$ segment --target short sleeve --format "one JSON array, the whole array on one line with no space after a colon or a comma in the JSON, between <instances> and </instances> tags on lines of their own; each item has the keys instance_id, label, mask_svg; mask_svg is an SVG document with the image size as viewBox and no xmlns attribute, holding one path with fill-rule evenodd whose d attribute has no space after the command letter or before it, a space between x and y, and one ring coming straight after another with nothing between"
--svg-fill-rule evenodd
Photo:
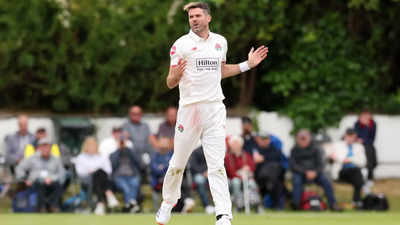
<instances>
[{"instance_id":1,"label":"short sleeve","mask_svg":"<svg viewBox=\"0 0 400 225\"><path fill-rule=\"evenodd\" d=\"M226 61L226 57L228 49L228 46L227 41L224 37L223 48L223 59L222 59L225 63Z\"/></svg>"},{"instance_id":2,"label":"short sleeve","mask_svg":"<svg viewBox=\"0 0 400 225\"><path fill-rule=\"evenodd\" d=\"M173 45L170 50L170 56L171 60L170 62L170 66L176 66L178 64L179 60L179 59L183 58L182 55L182 44L181 46L177 40Z\"/></svg>"}]
</instances>

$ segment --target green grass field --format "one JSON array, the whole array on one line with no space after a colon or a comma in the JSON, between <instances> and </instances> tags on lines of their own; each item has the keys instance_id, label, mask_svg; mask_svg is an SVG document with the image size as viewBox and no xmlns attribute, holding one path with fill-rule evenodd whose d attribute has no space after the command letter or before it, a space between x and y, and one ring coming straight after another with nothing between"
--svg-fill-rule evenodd
<instances>
[{"instance_id":1,"label":"green grass field","mask_svg":"<svg viewBox=\"0 0 400 225\"><path fill-rule=\"evenodd\" d=\"M281 212L267 211L263 214L259 215L253 214L249 215L239 214L234 214L233 225L400 225L400 187L400 180L379 180L374 187L374 193L383 193L387 194L390 204L390 211L381 213L373 212L359 212L352 210L347 210L342 213L335 213L325 212L321 213L299 212L293 212L289 210ZM154 216L151 212L150 192L145 190L147 200L144 207L145 214L130 215L128 214L109 214L105 216L100 216L81 214L12 214L9 207L11 203L9 199L0 199L0 225L155 225ZM200 214L204 211L200 206L196 206L194 214L180 215L175 213L169 225L215 225L215 217L210 215ZM352 188L348 185L340 184L336 184L335 188L338 199L341 203L351 202Z\"/></svg>"},{"instance_id":2,"label":"green grass field","mask_svg":"<svg viewBox=\"0 0 400 225\"><path fill-rule=\"evenodd\" d=\"M233 225L381 225L400 225L400 213L380 213L362 212L340 213L297 213L267 212L261 215L248 215L238 214L234 215ZM0 225L155 225L153 214L131 215L124 215L116 214L103 216L68 214L46 215L9 214L0 216ZM211 225L215 224L215 220L213 216L201 214L189 214L187 215L174 215L169 224L172 225Z\"/></svg>"}]
</instances>

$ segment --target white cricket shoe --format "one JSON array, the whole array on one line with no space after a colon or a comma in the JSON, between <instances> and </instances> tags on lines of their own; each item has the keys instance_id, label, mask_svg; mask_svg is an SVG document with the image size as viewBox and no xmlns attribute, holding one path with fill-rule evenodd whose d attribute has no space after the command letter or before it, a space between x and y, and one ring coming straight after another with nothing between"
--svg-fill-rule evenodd
<instances>
[{"instance_id":1,"label":"white cricket shoe","mask_svg":"<svg viewBox=\"0 0 400 225\"><path fill-rule=\"evenodd\" d=\"M231 222L228 216L223 216L218 220L216 221L216 225L231 225Z\"/></svg>"},{"instance_id":2,"label":"white cricket shoe","mask_svg":"<svg viewBox=\"0 0 400 225\"><path fill-rule=\"evenodd\" d=\"M171 217L171 211L174 206L163 201L158 211L157 210L156 219L157 224L162 225L166 225L169 221Z\"/></svg>"}]
</instances>

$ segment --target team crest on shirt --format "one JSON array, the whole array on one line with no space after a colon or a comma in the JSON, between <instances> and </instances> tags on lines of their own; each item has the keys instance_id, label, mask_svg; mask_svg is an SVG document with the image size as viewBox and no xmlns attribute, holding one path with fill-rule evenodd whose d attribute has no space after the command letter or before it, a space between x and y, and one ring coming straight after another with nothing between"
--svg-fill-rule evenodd
<instances>
[{"instance_id":1,"label":"team crest on shirt","mask_svg":"<svg viewBox=\"0 0 400 225\"><path fill-rule=\"evenodd\" d=\"M172 56L176 53L176 46L172 46L170 53L171 57Z\"/></svg>"},{"instance_id":2,"label":"team crest on shirt","mask_svg":"<svg viewBox=\"0 0 400 225\"><path fill-rule=\"evenodd\" d=\"M177 129L178 129L178 131L182 133L184 130L184 128L182 124L180 124Z\"/></svg>"},{"instance_id":3,"label":"team crest on shirt","mask_svg":"<svg viewBox=\"0 0 400 225\"><path fill-rule=\"evenodd\" d=\"M222 46L218 43L216 43L215 48L217 51L221 51L222 50Z\"/></svg>"}]
</instances>

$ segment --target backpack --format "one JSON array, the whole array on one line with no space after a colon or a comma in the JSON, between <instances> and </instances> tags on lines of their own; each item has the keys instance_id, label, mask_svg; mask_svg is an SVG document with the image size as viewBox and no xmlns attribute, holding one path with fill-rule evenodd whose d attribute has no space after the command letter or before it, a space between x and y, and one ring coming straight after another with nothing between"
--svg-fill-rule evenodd
<instances>
[{"instance_id":1,"label":"backpack","mask_svg":"<svg viewBox=\"0 0 400 225\"><path fill-rule=\"evenodd\" d=\"M17 193L16 194L12 201L12 206L13 212L21 212L25 213L30 212L36 212L38 201L38 193L32 188L28 188L28 189L21 191Z\"/></svg>"},{"instance_id":2,"label":"backpack","mask_svg":"<svg viewBox=\"0 0 400 225\"><path fill-rule=\"evenodd\" d=\"M389 204L386 195L382 193L378 194L370 194L364 197L363 202L363 207L361 207L365 210L366 210L387 211L389 208Z\"/></svg>"},{"instance_id":3,"label":"backpack","mask_svg":"<svg viewBox=\"0 0 400 225\"><path fill-rule=\"evenodd\" d=\"M322 211L326 209L327 208L325 203L324 203L322 199L317 192L313 191L304 191L302 195L301 205L301 209L307 211Z\"/></svg>"}]
</instances>

